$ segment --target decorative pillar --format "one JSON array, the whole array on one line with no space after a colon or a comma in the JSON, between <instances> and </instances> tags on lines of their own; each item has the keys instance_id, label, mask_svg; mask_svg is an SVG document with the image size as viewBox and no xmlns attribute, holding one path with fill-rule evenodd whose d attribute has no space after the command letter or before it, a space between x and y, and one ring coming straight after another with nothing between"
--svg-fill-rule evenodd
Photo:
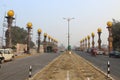
<instances>
[{"instance_id":1,"label":"decorative pillar","mask_svg":"<svg viewBox=\"0 0 120 80\"><path fill-rule=\"evenodd\" d=\"M92 39L92 48L94 48L94 43L95 45L94 38L95 34L93 32L91 33Z\"/></svg>"},{"instance_id":2,"label":"decorative pillar","mask_svg":"<svg viewBox=\"0 0 120 80\"><path fill-rule=\"evenodd\" d=\"M13 10L9 10L6 17L4 18L7 18L8 28L6 32L6 46L7 48L11 48L12 47L12 43L11 30L12 25L13 21L15 18L13 18L14 14L14 11Z\"/></svg>"},{"instance_id":3,"label":"decorative pillar","mask_svg":"<svg viewBox=\"0 0 120 80\"><path fill-rule=\"evenodd\" d=\"M47 52L47 43L46 39L47 37L47 33L44 33L44 42L43 40L44 44L44 52Z\"/></svg>"},{"instance_id":4,"label":"decorative pillar","mask_svg":"<svg viewBox=\"0 0 120 80\"><path fill-rule=\"evenodd\" d=\"M88 40L88 50L90 47L90 36L89 35L87 36Z\"/></svg>"},{"instance_id":5,"label":"decorative pillar","mask_svg":"<svg viewBox=\"0 0 120 80\"><path fill-rule=\"evenodd\" d=\"M55 45L54 50L55 54L56 53L58 49L57 43L59 42L55 39L54 40L54 47Z\"/></svg>"},{"instance_id":6,"label":"decorative pillar","mask_svg":"<svg viewBox=\"0 0 120 80\"><path fill-rule=\"evenodd\" d=\"M40 53L40 46L41 42L40 37L42 30L40 29L39 28L37 32L38 34L38 45L37 52Z\"/></svg>"},{"instance_id":7,"label":"decorative pillar","mask_svg":"<svg viewBox=\"0 0 120 80\"><path fill-rule=\"evenodd\" d=\"M102 31L101 28L98 28L97 32L98 30L98 49L101 50L101 35Z\"/></svg>"},{"instance_id":8,"label":"decorative pillar","mask_svg":"<svg viewBox=\"0 0 120 80\"><path fill-rule=\"evenodd\" d=\"M29 22L27 24L28 33L27 42L27 53L30 54L30 33L32 28L32 24L33 23Z\"/></svg>"},{"instance_id":9,"label":"decorative pillar","mask_svg":"<svg viewBox=\"0 0 120 80\"><path fill-rule=\"evenodd\" d=\"M81 41L82 50L83 52L83 38Z\"/></svg>"},{"instance_id":10,"label":"decorative pillar","mask_svg":"<svg viewBox=\"0 0 120 80\"><path fill-rule=\"evenodd\" d=\"M85 37L85 49L87 49L87 37Z\"/></svg>"},{"instance_id":11,"label":"decorative pillar","mask_svg":"<svg viewBox=\"0 0 120 80\"><path fill-rule=\"evenodd\" d=\"M50 44L50 38L52 37L48 36L48 41Z\"/></svg>"},{"instance_id":12,"label":"decorative pillar","mask_svg":"<svg viewBox=\"0 0 120 80\"><path fill-rule=\"evenodd\" d=\"M80 50L82 50L82 40L80 40Z\"/></svg>"},{"instance_id":13,"label":"decorative pillar","mask_svg":"<svg viewBox=\"0 0 120 80\"><path fill-rule=\"evenodd\" d=\"M113 40L112 33L112 23L113 22L109 21L107 23L108 28L107 26L109 34L108 41L108 48L110 54L110 51L114 50L113 49L113 45L112 44Z\"/></svg>"},{"instance_id":14,"label":"decorative pillar","mask_svg":"<svg viewBox=\"0 0 120 80\"><path fill-rule=\"evenodd\" d=\"M83 38L83 52L85 48L85 40Z\"/></svg>"}]
</instances>

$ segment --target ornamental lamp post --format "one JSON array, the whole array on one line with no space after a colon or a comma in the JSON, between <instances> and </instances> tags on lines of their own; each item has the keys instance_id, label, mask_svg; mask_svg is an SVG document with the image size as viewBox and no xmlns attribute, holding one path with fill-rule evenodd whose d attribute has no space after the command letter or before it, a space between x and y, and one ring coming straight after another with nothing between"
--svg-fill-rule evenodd
<instances>
[{"instance_id":1,"label":"ornamental lamp post","mask_svg":"<svg viewBox=\"0 0 120 80\"><path fill-rule=\"evenodd\" d=\"M54 39L54 42L56 46L56 39Z\"/></svg>"},{"instance_id":2,"label":"ornamental lamp post","mask_svg":"<svg viewBox=\"0 0 120 80\"><path fill-rule=\"evenodd\" d=\"M56 40L56 44L58 47L58 40Z\"/></svg>"},{"instance_id":3,"label":"ornamental lamp post","mask_svg":"<svg viewBox=\"0 0 120 80\"><path fill-rule=\"evenodd\" d=\"M97 29L98 33L97 31L98 35L98 47L100 51L101 49L101 37L102 29L100 28Z\"/></svg>"},{"instance_id":4,"label":"ornamental lamp post","mask_svg":"<svg viewBox=\"0 0 120 80\"><path fill-rule=\"evenodd\" d=\"M38 47L37 52L40 53L40 44L41 42L40 37L42 30L40 29L37 30L38 36Z\"/></svg>"},{"instance_id":5,"label":"ornamental lamp post","mask_svg":"<svg viewBox=\"0 0 120 80\"><path fill-rule=\"evenodd\" d=\"M55 45L55 39L53 37L53 45Z\"/></svg>"},{"instance_id":6,"label":"ornamental lamp post","mask_svg":"<svg viewBox=\"0 0 120 80\"><path fill-rule=\"evenodd\" d=\"M108 42L108 50L110 54L110 51L114 50L113 49L113 45L112 44L113 40L112 33L112 23L113 22L109 21L107 23L108 33L109 31Z\"/></svg>"},{"instance_id":7,"label":"ornamental lamp post","mask_svg":"<svg viewBox=\"0 0 120 80\"><path fill-rule=\"evenodd\" d=\"M90 47L90 36L89 35L87 36L88 42L88 50Z\"/></svg>"},{"instance_id":8,"label":"ornamental lamp post","mask_svg":"<svg viewBox=\"0 0 120 80\"><path fill-rule=\"evenodd\" d=\"M55 41L55 53L58 49L58 42L56 38Z\"/></svg>"},{"instance_id":9,"label":"ornamental lamp post","mask_svg":"<svg viewBox=\"0 0 120 80\"><path fill-rule=\"evenodd\" d=\"M48 42L50 42L51 37L48 35Z\"/></svg>"},{"instance_id":10,"label":"ornamental lamp post","mask_svg":"<svg viewBox=\"0 0 120 80\"><path fill-rule=\"evenodd\" d=\"M44 33L44 52L47 52L47 44L46 40L47 36L47 33Z\"/></svg>"},{"instance_id":11,"label":"ornamental lamp post","mask_svg":"<svg viewBox=\"0 0 120 80\"><path fill-rule=\"evenodd\" d=\"M84 51L84 39L82 39L82 51Z\"/></svg>"},{"instance_id":12,"label":"ornamental lamp post","mask_svg":"<svg viewBox=\"0 0 120 80\"><path fill-rule=\"evenodd\" d=\"M27 53L30 54L30 32L32 28L32 24L33 23L29 22L27 24L28 33L27 42Z\"/></svg>"},{"instance_id":13,"label":"ornamental lamp post","mask_svg":"<svg viewBox=\"0 0 120 80\"><path fill-rule=\"evenodd\" d=\"M56 46L58 44L58 40L56 38Z\"/></svg>"},{"instance_id":14,"label":"ornamental lamp post","mask_svg":"<svg viewBox=\"0 0 120 80\"><path fill-rule=\"evenodd\" d=\"M82 40L80 40L80 50L82 50Z\"/></svg>"},{"instance_id":15,"label":"ornamental lamp post","mask_svg":"<svg viewBox=\"0 0 120 80\"><path fill-rule=\"evenodd\" d=\"M53 44L53 38L51 36L50 40L51 38L51 44Z\"/></svg>"},{"instance_id":16,"label":"ornamental lamp post","mask_svg":"<svg viewBox=\"0 0 120 80\"><path fill-rule=\"evenodd\" d=\"M94 43L95 45L94 38L95 34L93 32L91 33L92 39L92 48L94 48Z\"/></svg>"},{"instance_id":17,"label":"ornamental lamp post","mask_svg":"<svg viewBox=\"0 0 120 80\"><path fill-rule=\"evenodd\" d=\"M58 39L56 42L57 50L58 52Z\"/></svg>"},{"instance_id":18,"label":"ornamental lamp post","mask_svg":"<svg viewBox=\"0 0 120 80\"><path fill-rule=\"evenodd\" d=\"M83 52L83 38L81 41L81 49Z\"/></svg>"},{"instance_id":19,"label":"ornamental lamp post","mask_svg":"<svg viewBox=\"0 0 120 80\"><path fill-rule=\"evenodd\" d=\"M85 48L85 42L84 38L82 39L83 43L83 52Z\"/></svg>"},{"instance_id":20,"label":"ornamental lamp post","mask_svg":"<svg viewBox=\"0 0 120 80\"><path fill-rule=\"evenodd\" d=\"M44 42L46 42L47 34L48 33L44 33Z\"/></svg>"},{"instance_id":21,"label":"ornamental lamp post","mask_svg":"<svg viewBox=\"0 0 120 80\"><path fill-rule=\"evenodd\" d=\"M12 43L11 30L12 25L13 21L15 18L13 18L14 14L14 11L13 10L9 10L6 17L4 18L7 18L8 28L6 32L6 46L7 48L11 48L12 47Z\"/></svg>"},{"instance_id":22,"label":"ornamental lamp post","mask_svg":"<svg viewBox=\"0 0 120 80\"><path fill-rule=\"evenodd\" d=\"M85 47L87 50L87 37L85 37Z\"/></svg>"},{"instance_id":23,"label":"ornamental lamp post","mask_svg":"<svg viewBox=\"0 0 120 80\"><path fill-rule=\"evenodd\" d=\"M55 38L53 38L53 52L55 52Z\"/></svg>"}]
</instances>

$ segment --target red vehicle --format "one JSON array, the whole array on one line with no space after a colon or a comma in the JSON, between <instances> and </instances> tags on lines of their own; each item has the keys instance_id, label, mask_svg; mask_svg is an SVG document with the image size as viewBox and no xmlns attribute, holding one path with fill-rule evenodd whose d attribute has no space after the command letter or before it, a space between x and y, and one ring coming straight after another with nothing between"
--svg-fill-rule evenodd
<instances>
[{"instance_id":1,"label":"red vehicle","mask_svg":"<svg viewBox=\"0 0 120 80\"><path fill-rule=\"evenodd\" d=\"M55 52L53 53L57 53L58 50L56 49L52 50Z\"/></svg>"},{"instance_id":2,"label":"red vehicle","mask_svg":"<svg viewBox=\"0 0 120 80\"><path fill-rule=\"evenodd\" d=\"M97 49L96 48L92 48L91 53L91 55L96 56L97 54Z\"/></svg>"}]
</instances>

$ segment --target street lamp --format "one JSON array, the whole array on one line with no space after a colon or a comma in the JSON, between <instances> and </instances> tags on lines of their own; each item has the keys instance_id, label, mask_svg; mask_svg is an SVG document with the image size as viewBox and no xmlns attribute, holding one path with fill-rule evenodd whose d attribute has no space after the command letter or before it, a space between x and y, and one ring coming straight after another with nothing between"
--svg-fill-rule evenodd
<instances>
[{"instance_id":1,"label":"street lamp","mask_svg":"<svg viewBox=\"0 0 120 80\"><path fill-rule=\"evenodd\" d=\"M85 42L84 38L82 39L83 45L83 52L85 48Z\"/></svg>"},{"instance_id":2,"label":"street lamp","mask_svg":"<svg viewBox=\"0 0 120 80\"><path fill-rule=\"evenodd\" d=\"M94 48L94 43L95 45L94 38L95 34L93 32L91 33L92 39L92 48Z\"/></svg>"},{"instance_id":3,"label":"street lamp","mask_svg":"<svg viewBox=\"0 0 120 80\"><path fill-rule=\"evenodd\" d=\"M32 24L33 23L29 22L27 24L28 33L27 44L27 53L30 54L30 32L32 28Z\"/></svg>"},{"instance_id":4,"label":"street lamp","mask_svg":"<svg viewBox=\"0 0 120 80\"><path fill-rule=\"evenodd\" d=\"M58 40L56 38L56 45L58 48Z\"/></svg>"},{"instance_id":5,"label":"street lamp","mask_svg":"<svg viewBox=\"0 0 120 80\"><path fill-rule=\"evenodd\" d=\"M47 34L48 33L44 33L44 42L46 42Z\"/></svg>"},{"instance_id":6,"label":"street lamp","mask_svg":"<svg viewBox=\"0 0 120 80\"><path fill-rule=\"evenodd\" d=\"M44 52L47 52L47 44L46 40L47 36L47 33L44 33Z\"/></svg>"},{"instance_id":7,"label":"street lamp","mask_svg":"<svg viewBox=\"0 0 120 80\"><path fill-rule=\"evenodd\" d=\"M85 47L87 50L87 37L85 37Z\"/></svg>"},{"instance_id":8,"label":"street lamp","mask_svg":"<svg viewBox=\"0 0 120 80\"><path fill-rule=\"evenodd\" d=\"M107 23L108 33L109 31L108 43L108 49L110 54L110 50L111 52L113 48L112 44L113 40L112 33L112 23L113 22L109 21Z\"/></svg>"},{"instance_id":9,"label":"street lamp","mask_svg":"<svg viewBox=\"0 0 120 80\"><path fill-rule=\"evenodd\" d=\"M51 37L49 35L48 38L48 42L50 42Z\"/></svg>"},{"instance_id":10,"label":"street lamp","mask_svg":"<svg viewBox=\"0 0 120 80\"><path fill-rule=\"evenodd\" d=\"M14 11L13 10L9 10L6 17L4 18L7 18L8 28L6 32L6 47L11 48L12 46L12 42L11 31L12 23L15 18L13 18L14 14Z\"/></svg>"},{"instance_id":11,"label":"street lamp","mask_svg":"<svg viewBox=\"0 0 120 80\"><path fill-rule=\"evenodd\" d=\"M70 41L70 31L69 24L70 20L75 19L73 18L62 18L68 21L68 51L71 50Z\"/></svg>"},{"instance_id":12,"label":"street lamp","mask_svg":"<svg viewBox=\"0 0 120 80\"><path fill-rule=\"evenodd\" d=\"M89 35L87 36L88 42L88 50L90 47L90 36Z\"/></svg>"},{"instance_id":13,"label":"street lamp","mask_svg":"<svg viewBox=\"0 0 120 80\"><path fill-rule=\"evenodd\" d=\"M102 29L100 28L97 29L98 33L98 47L100 51L101 49L101 36L100 38L102 31Z\"/></svg>"},{"instance_id":14,"label":"street lamp","mask_svg":"<svg viewBox=\"0 0 120 80\"><path fill-rule=\"evenodd\" d=\"M40 46L41 40L40 42L40 37L42 30L40 29L39 28L37 32L38 34L38 47L37 52L40 53Z\"/></svg>"},{"instance_id":15,"label":"street lamp","mask_svg":"<svg viewBox=\"0 0 120 80\"><path fill-rule=\"evenodd\" d=\"M81 49L83 52L83 38L81 41Z\"/></svg>"},{"instance_id":16,"label":"street lamp","mask_svg":"<svg viewBox=\"0 0 120 80\"><path fill-rule=\"evenodd\" d=\"M80 40L80 50L82 50L82 40Z\"/></svg>"},{"instance_id":17,"label":"street lamp","mask_svg":"<svg viewBox=\"0 0 120 80\"><path fill-rule=\"evenodd\" d=\"M55 52L57 52L58 48L58 42L56 38L55 41L55 45L54 43L55 47Z\"/></svg>"}]
</instances>

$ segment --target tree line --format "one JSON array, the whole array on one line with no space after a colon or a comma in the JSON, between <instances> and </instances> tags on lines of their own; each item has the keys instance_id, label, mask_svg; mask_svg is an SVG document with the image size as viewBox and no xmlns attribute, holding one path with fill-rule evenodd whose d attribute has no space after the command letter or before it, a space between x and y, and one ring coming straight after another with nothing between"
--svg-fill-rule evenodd
<instances>
[{"instance_id":1,"label":"tree line","mask_svg":"<svg viewBox=\"0 0 120 80\"><path fill-rule=\"evenodd\" d=\"M13 26L12 25L11 30L12 44L13 46L11 47L15 48L15 45L18 43L23 44L27 44L28 33L27 30L26 30L23 28L21 28L17 26ZM30 44L31 49L32 47L36 45L34 43L31 39ZM8 34L7 33L7 29L6 31L6 35L5 33L6 38L7 38ZM6 40L7 40L7 39L6 39Z\"/></svg>"},{"instance_id":2,"label":"tree line","mask_svg":"<svg viewBox=\"0 0 120 80\"><path fill-rule=\"evenodd\" d=\"M113 20L112 32L113 40L113 50L119 50L120 52L120 21L118 21L114 19Z\"/></svg>"}]
</instances>

